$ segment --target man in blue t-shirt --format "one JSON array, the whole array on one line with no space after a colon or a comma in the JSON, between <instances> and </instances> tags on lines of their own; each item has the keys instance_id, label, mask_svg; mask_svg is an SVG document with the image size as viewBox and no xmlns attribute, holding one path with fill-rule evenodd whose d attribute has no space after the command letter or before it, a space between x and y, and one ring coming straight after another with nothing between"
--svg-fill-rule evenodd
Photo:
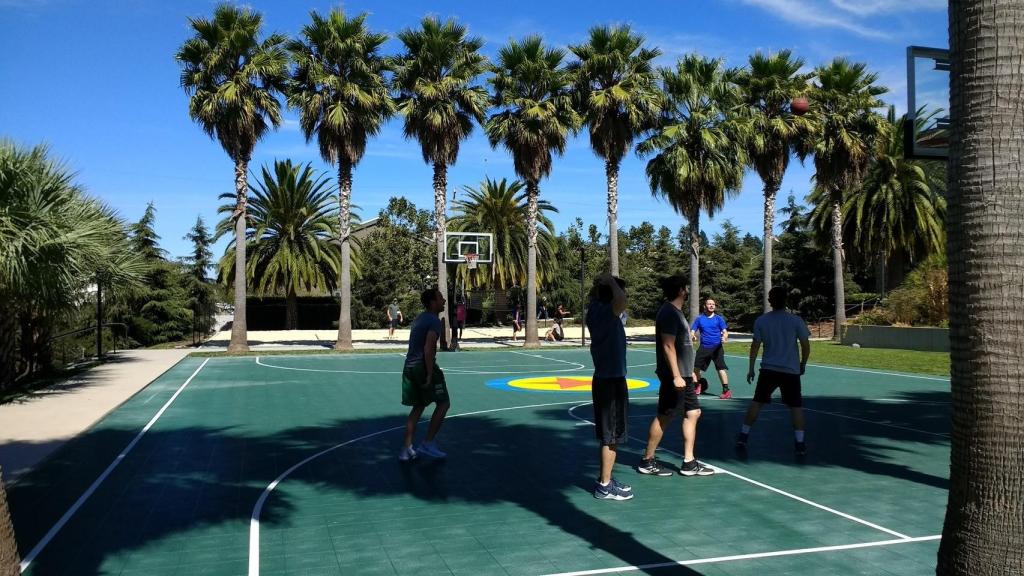
<instances>
[{"instance_id":1,"label":"man in blue t-shirt","mask_svg":"<svg viewBox=\"0 0 1024 576\"><path fill-rule=\"evenodd\" d=\"M591 337L590 350L595 369L592 379L593 412L597 438L600 443L600 474L593 492L595 498L609 500L628 500L633 497L632 488L615 480L612 475L618 445L627 441L628 395L626 377L626 343L624 327L619 317L626 309L625 281L606 273L595 279L586 316L586 325Z\"/></svg>"},{"instance_id":2,"label":"man in blue t-shirt","mask_svg":"<svg viewBox=\"0 0 1024 576\"><path fill-rule=\"evenodd\" d=\"M437 344L443 329L439 315L444 308L445 298L437 288L431 288L421 293L421 302L425 309L411 324L409 343L402 376L402 404L412 407L407 419L404 442L398 458L402 461L412 460L421 455L437 458L445 458L447 454L439 449L435 441L446 414L450 407L450 402L444 374L436 362ZM414 449L412 445L416 426L426 407L433 402L436 406L430 420L425 440Z\"/></svg>"},{"instance_id":3,"label":"man in blue t-shirt","mask_svg":"<svg viewBox=\"0 0 1024 576\"><path fill-rule=\"evenodd\" d=\"M753 400L748 410L736 442L736 448L745 449L748 442L751 427L755 422L762 407L771 402L771 397L776 389L780 389L782 401L790 408L795 438L795 451L800 457L806 453L804 434L804 418L802 406L801 379L810 353L809 330L802 319L786 310L787 291L781 287L774 287L769 292L769 302L773 310L758 317L754 324L747 379L748 384L754 380L756 360L760 346L765 345ZM797 340L800 344L800 356L797 351Z\"/></svg>"},{"instance_id":4,"label":"man in blue t-shirt","mask_svg":"<svg viewBox=\"0 0 1024 576\"><path fill-rule=\"evenodd\" d=\"M715 313L716 303L714 299L706 298L704 305L704 313L694 320L691 327L695 342L699 335L700 347L696 356L694 368L696 377L701 385L700 393L705 393L708 385L707 380L701 377L701 373L705 371L713 360L722 386L721 399L731 399L732 395L729 388L727 366L725 362L724 343L728 341L727 325L723 317Z\"/></svg>"}]
</instances>

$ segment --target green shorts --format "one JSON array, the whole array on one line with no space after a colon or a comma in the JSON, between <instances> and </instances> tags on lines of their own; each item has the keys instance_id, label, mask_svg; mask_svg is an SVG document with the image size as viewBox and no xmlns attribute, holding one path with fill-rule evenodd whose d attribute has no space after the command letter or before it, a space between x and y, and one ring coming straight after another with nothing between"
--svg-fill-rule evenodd
<instances>
[{"instance_id":1,"label":"green shorts","mask_svg":"<svg viewBox=\"0 0 1024 576\"><path fill-rule=\"evenodd\" d=\"M427 385L426 370L424 362L418 362L404 367L402 378L402 404L408 406L426 406L434 402L443 403L450 401L444 375L438 364L434 363L432 379L429 388Z\"/></svg>"}]
</instances>

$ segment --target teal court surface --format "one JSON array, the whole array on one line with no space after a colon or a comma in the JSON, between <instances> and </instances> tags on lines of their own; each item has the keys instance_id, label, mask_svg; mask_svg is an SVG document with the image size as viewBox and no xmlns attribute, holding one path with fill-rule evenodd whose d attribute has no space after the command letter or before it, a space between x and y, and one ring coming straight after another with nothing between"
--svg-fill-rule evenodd
<instances>
[{"instance_id":1,"label":"teal court surface","mask_svg":"<svg viewBox=\"0 0 1024 576\"><path fill-rule=\"evenodd\" d=\"M693 574L716 575L933 574L948 482L948 381L943 378L811 365L804 379L808 456L795 458L788 412L777 403L767 407L753 431L746 455L734 452L733 441L753 389L744 382L746 358L729 357L735 400L704 396L696 456L718 470L712 477L647 477L634 472L656 407L652 347L630 347L630 442L620 449L616 477L632 486L637 497L627 502L598 501L590 495L598 467L589 391L590 357L585 349L510 350L440 354L453 402L439 441L448 461L397 461L407 409L400 405L401 353L377 354L187 358L8 489L26 575L195 575L458 574L486 575ZM662 442L661 460L677 467L682 443L675 423Z\"/></svg>"}]
</instances>

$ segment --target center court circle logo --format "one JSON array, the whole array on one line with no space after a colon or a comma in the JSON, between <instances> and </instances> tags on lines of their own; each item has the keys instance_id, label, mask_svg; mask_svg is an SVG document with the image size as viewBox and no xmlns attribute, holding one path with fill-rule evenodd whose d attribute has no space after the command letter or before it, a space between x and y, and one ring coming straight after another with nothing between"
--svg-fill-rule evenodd
<instances>
[{"instance_id":1,"label":"center court circle logo","mask_svg":"<svg viewBox=\"0 0 1024 576\"><path fill-rule=\"evenodd\" d=\"M510 377L495 379L487 382L487 386L499 390L542 392L581 392L590 393L592 381L590 376L535 376L533 377ZM643 379L627 378L627 387L631 390L639 390L651 387L654 383Z\"/></svg>"}]
</instances>

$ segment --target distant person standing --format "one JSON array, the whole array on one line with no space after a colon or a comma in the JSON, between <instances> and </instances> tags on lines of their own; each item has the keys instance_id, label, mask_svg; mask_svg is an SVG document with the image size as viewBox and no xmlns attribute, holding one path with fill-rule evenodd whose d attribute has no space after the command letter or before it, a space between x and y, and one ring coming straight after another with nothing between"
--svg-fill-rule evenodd
<instances>
[{"instance_id":1,"label":"distant person standing","mask_svg":"<svg viewBox=\"0 0 1024 576\"><path fill-rule=\"evenodd\" d=\"M786 310L787 292L783 287L774 287L769 292L768 300L773 310L758 317L754 324L747 379L748 384L754 380L755 364L760 346L765 345L753 400L749 407L736 442L737 449L746 449L750 431L764 405L771 403L771 397L776 389L780 389L782 402L790 408L795 439L795 450L798 456L806 454L804 417L802 407L801 377L804 373L810 353L809 331L804 321L798 316ZM797 340L800 344L800 353L798 358Z\"/></svg>"},{"instance_id":2,"label":"distant person standing","mask_svg":"<svg viewBox=\"0 0 1024 576\"><path fill-rule=\"evenodd\" d=\"M386 313L389 326L389 331L388 338L393 339L395 330L401 323L404 319L398 303L398 299L394 299L392 303L388 307Z\"/></svg>"},{"instance_id":3,"label":"distant person standing","mask_svg":"<svg viewBox=\"0 0 1024 576\"><path fill-rule=\"evenodd\" d=\"M628 500L633 498L632 488L615 480L612 474L618 445L625 443L627 438L628 408L628 392L626 378L626 345L625 332L619 317L626 307L625 281L606 273L596 278L586 316L586 324L591 336L590 350L595 369L592 379L593 412L597 438L600 443L600 472L593 494L595 498L609 500Z\"/></svg>"},{"instance_id":4,"label":"distant person standing","mask_svg":"<svg viewBox=\"0 0 1024 576\"><path fill-rule=\"evenodd\" d=\"M464 330L466 321L467 311L465 302L461 299L456 306L456 319L458 331L458 340L462 340Z\"/></svg>"},{"instance_id":5,"label":"distant person standing","mask_svg":"<svg viewBox=\"0 0 1024 576\"><path fill-rule=\"evenodd\" d=\"M705 393L707 385L707 380L701 378L701 373L707 370L713 360L722 388L721 399L731 399L732 395L729 388L727 366L725 362L724 345L728 340L728 333L726 321L721 315L716 314L716 303L714 299L709 298L704 301L704 313L698 316L693 322L691 328L695 342L699 337L700 347L696 354L695 367L695 375L701 386L701 390L697 393Z\"/></svg>"},{"instance_id":6,"label":"distant person standing","mask_svg":"<svg viewBox=\"0 0 1024 576\"><path fill-rule=\"evenodd\" d=\"M516 341L518 332L524 329L523 325L524 323L523 311L521 305L517 304L513 314L512 325L513 331L512 340Z\"/></svg>"},{"instance_id":7,"label":"distant person standing","mask_svg":"<svg viewBox=\"0 0 1024 576\"><path fill-rule=\"evenodd\" d=\"M693 370L694 354L690 328L682 310L688 294L688 279L680 275L663 278L660 282L665 300L657 314L655 332L656 358L656 373L660 382L658 398L657 414L651 421L648 440L644 455L636 470L642 474L670 477L673 473L660 465L655 456L665 429L678 414L682 415L683 459L679 469L680 474L686 476L705 476L714 474L714 469L705 466L694 457L694 450L698 423L701 413L697 390L698 380Z\"/></svg>"},{"instance_id":8,"label":"distant person standing","mask_svg":"<svg viewBox=\"0 0 1024 576\"><path fill-rule=\"evenodd\" d=\"M423 455L435 458L444 458L448 455L439 449L435 441L449 407L450 402L444 374L436 362L437 347L443 328L439 315L444 308L445 298L437 288L431 288L421 293L421 302L425 309L414 321L411 326L408 349L402 376L402 404L412 407L408 416L403 446L399 454L399 460L407 461ZM413 443L416 426L426 407L431 403L435 404L425 439L414 450Z\"/></svg>"}]
</instances>

